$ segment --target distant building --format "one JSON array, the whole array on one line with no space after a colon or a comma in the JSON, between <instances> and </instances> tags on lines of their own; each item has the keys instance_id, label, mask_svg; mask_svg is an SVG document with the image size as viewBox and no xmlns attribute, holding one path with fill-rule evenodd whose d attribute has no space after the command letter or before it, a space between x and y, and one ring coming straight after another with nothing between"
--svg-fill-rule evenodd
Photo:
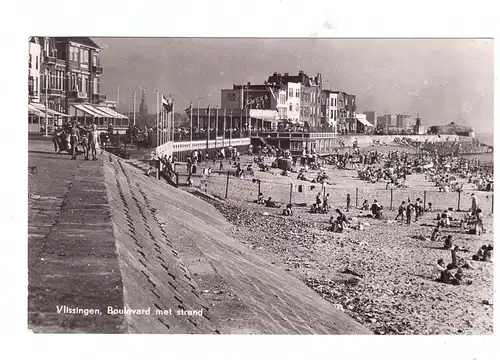
<instances>
[{"instance_id":1,"label":"distant building","mask_svg":"<svg viewBox=\"0 0 500 360\"><path fill-rule=\"evenodd\" d=\"M148 107L146 101L146 94L145 89L143 89L140 103L139 108L139 118L140 122L147 122L148 112Z\"/></svg>"},{"instance_id":2,"label":"distant building","mask_svg":"<svg viewBox=\"0 0 500 360\"><path fill-rule=\"evenodd\" d=\"M405 130L411 129L413 127L412 120L410 115L402 114L397 114L396 117L396 126L398 129Z\"/></svg>"},{"instance_id":3,"label":"distant building","mask_svg":"<svg viewBox=\"0 0 500 360\"><path fill-rule=\"evenodd\" d=\"M430 127L429 131L431 134L448 135L456 135L468 137L475 137L475 133L474 129L468 126L458 125L453 122L449 124L440 126L435 125Z\"/></svg>"},{"instance_id":4,"label":"distant building","mask_svg":"<svg viewBox=\"0 0 500 360\"><path fill-rule=\"evenodd\" d=\"M426 130L424 126L422 125L421 118L417 116L417 117L415 120L415 124L413 128L413 133L416 135L422 135L426 134Z\"/></svg>"}]
</instances>

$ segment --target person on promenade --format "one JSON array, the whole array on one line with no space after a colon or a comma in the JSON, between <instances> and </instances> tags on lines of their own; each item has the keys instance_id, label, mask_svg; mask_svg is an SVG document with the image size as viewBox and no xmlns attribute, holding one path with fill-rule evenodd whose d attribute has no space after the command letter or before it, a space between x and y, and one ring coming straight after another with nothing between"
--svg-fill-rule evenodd
<instances>
[{"instance_id":1,"label":"person on promenade","mask_svg":"<svg viewBox=\"0 0 500 360\"><path fill-rule=\"evenodd\" d=\"M60 153L61 150L60 139L59 137L61 133L60 129L58 127L54 127L52 135L52 139L54 146L54 151Z\"/></svg>"},{"instance_id":2,"label":"person on promenade","mask_svg":"<svg viewBox=\"0 0 500 360\"><path fill-rule=\"evenodd\" d=\"M286 216L291 216L293 215L292 204L288 204L284 210L283 211L283 215Z\"/></svg>"},{"instance_id":3,"label":"person on promenade","mask_svg":"<svg viewBox=\"0 0 500 360\"><path fill-rule=\"evenodd\" d=\"M75 160L76 158L77 148L80 138L80 133L78 127L74 124L72 124L70 130L70 136L71 152L71 156L72 154L71 160Z\"/></svg>"},{"instance_id":4,"label":"person on promenade","mask_svg":"<svg viewBox=\"0 0 500 360\"><path fill-rule=\"evenodd\" d=\"M346 205L346 210L348 213L350 209L351 197L349 193L347 194Z\"/></svg>"},{"instance_id":5,"label":"person on promenade","mask_svg":"<svg viewBox=\"0 0 500 360\"><path fill-rule=\"evenodd\" d=\"M88 141L92 156L92 160L97 160L97 148L99 144L100 134L98 130L97 132L97 126L98 125L94 124L92 126L92 130L89 131L88 136ZM88 158L88 149L87 151L87 160Z\"/></svg>"},{"instance_id":6,"label":"person on promenade","mask_svg":"<svg viewBox=\"0 0 500 360\"><path fill-rule=\"evenodd\" d=\"M401 222L403 222L406 214L405 213L405 201L403 201L399 207L398 209L398 213L394 220L398 220L398 219L401 215Z\"/></svg>"}]
</instances>

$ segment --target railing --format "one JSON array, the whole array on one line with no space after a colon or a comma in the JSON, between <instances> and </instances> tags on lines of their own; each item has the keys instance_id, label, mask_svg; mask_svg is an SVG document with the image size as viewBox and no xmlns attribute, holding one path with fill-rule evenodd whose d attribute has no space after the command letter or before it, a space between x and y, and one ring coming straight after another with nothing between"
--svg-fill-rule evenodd
<instances>
[{"instance_id":1,"label":"railing","mask_svg":"<svg viewBox=\"0 0 500 360\"><path fill-rule=\"evenodd\" d=\"M56 56L50 55L45 55L44 60L47 64L51 65L56 63Z\"/></svg>"},{"instance_id":2,"label":"railing","mask_svg":"<svg viewBox=\"0 0 500 360\"><path fill-rule=\"evenodd\" d=\"M217 140L221 142L224 137L227 140L231 138L234 139L245 138L249 138L250 134L248 130L242 130L241 132L238 130L231 133L230 130L226 130L225 136L223 136L223 131L217 131ZM190 131L174 132L174 142L187 141L191 141ZM194 132L192 139L194 141L203 140L207 140L207 132ZM216 135L215 130L211 130L210 133L209 140L214 140Z\"/></svg>"},{"instance_id":3,"label":"railing","mask_svg":"<svg viewBox=\"0 0 500 360\"><path fill-rule=\"evenodd\" d=\"M69 91L69 97L71 97L81 99L86 99L87 97L87 93L77 91L73 90L71 91Z\"/></svg>"}]
</instances>

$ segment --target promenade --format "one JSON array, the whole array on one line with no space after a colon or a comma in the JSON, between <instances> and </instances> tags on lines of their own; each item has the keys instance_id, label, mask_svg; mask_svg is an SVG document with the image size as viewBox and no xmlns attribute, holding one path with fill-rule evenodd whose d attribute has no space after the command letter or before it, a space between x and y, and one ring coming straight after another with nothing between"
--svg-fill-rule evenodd
<instances>
[{"instance_id":1,"label":"promenade","mask_svg":"<svg viewBox=\"0 0 500 360\"><path fill-rule=\"evenodd\" d=\"M124 316L112 315L107 316L75 314L68 315L57 312L57 306L66 306L70 308L83 307L87 309L99 309L103 303L123 308L122 286L115 246L111 216L105 185L103 181L103 162L102 157L97 161L86 161L80 156L78 160L70 160L70 156L54 153L52 141L36 140L29 142L29 166L37 166L37 172L29 177L33 184L35 196L29 199L28 208L28 276L29 280L28 317L29 326L36 332L98 332L115 333L124 332Z\"/></svg>"}]
</instances>

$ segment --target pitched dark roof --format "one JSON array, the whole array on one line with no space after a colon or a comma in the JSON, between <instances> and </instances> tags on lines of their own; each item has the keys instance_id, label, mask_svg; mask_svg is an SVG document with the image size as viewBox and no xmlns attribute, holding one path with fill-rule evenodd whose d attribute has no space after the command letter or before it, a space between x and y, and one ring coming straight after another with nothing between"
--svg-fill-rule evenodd
<instances>
[{"instance_id":1,"label":"pitched dark roof","mask_svg":"<svg viewBox=\"0 0 500 360\"><path fill-rule=\"evenodd\" d=\"M100 48L91 38L87 37L56 37L55 40L57 42L67 42L69 41L74 42L90 47L97 49L101 49Z\"/></svg>"}]
</instances>

